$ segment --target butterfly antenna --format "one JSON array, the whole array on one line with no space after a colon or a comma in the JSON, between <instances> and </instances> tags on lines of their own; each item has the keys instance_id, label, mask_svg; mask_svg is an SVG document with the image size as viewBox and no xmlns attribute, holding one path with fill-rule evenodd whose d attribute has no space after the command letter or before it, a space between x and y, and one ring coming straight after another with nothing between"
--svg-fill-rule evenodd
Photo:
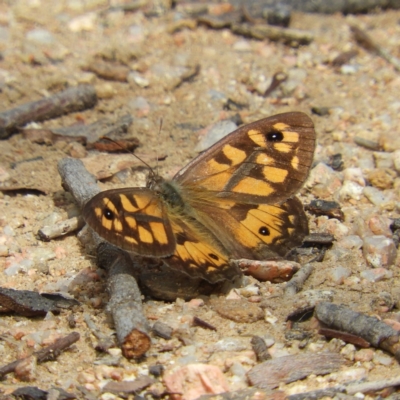
<instances>
[{"instance_id":1,"label":"butterfly antenna","mask_svg":"<svg viewBox=\"0 0 400 400\"><path fill-rule=\"evenodd\" d=\"M120 149L129 153L136 158L148 168L153 178L157 175L156 174L151 166L137 155L130 151L123 145L122 146L121 142L116 141L106 136L103 136L99 139L107 140L113 143L120 148ZM158 163L158 158L157 160L157 165Z\"/></svg>"},{"instance_id":2,"label":"butterfly antenna","mask_svg":"<svg viewBox=\"0 0 400 400\"><path fill-rule=\"evenodd\" d=\"M160 118L159 130L158 135L158 143L159 141L162 129L163 123L163 118ZM158 165L159 158L157 152L156 153L156 172L158 176L159 170L159 163ZM158 151L158 148L157 149Z\"/></svg>"}]
</instances>

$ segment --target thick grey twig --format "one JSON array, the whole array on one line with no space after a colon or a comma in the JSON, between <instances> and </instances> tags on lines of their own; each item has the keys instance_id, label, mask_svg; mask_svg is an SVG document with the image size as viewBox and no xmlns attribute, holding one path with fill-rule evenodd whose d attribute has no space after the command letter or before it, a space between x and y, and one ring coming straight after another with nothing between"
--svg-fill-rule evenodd
<instances>
[{"instance_id":1,"label":"thick grey twig","mask_svg":"<svg viewBox=\"0 0 400 400\"><path fill-rule=\"evenodd\" d=\"M17 130L17 128L22 126L29 122L36 121L41 121L57 117L69 113L83 110L94 106L97 101L97 96L94 87L89 85L81 85L81 86L70 88L49 97L36 101L23 104L15 108L0 113L0 138L5 138Z\"/></svg>"},{"instance_id":2,"label":"thick grey twig","mask_svg":"<svg viewBox=\"0 0 400 400\"><path fill-rule=\"evenodd\" d=\"M285 288L285 296L292 296L296 294L301 289L305 282L311 274L312 273L314 268L312 264L305 264L299 271L295 273L293 277L287 284Z\"/></svg>"},{"instance_id":3,"label":"thick grey twig","mask_svg":"<svg viewBox=\"0 0 400 400\"><path fill-rule=\"evenodd\" d=\"M395 330L390 326L374 317L369 316L352 310L342 305L338 305L327 302L320 302L315 309L315 314L318 319L330 328L336 329L356 335L366 340L374 346L385 350L393 354L398 361L400 361L400 339L399 332Z\"/></svg>"}]
</instances>

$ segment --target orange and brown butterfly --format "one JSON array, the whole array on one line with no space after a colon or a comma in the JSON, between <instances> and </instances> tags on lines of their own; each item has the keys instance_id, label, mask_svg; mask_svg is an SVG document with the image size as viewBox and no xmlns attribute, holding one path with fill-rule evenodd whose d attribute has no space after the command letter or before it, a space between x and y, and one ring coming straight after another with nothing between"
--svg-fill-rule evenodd
<instances>
[{"instance_id":1,"label":"orange and brown butterfly","mask_svg":"<svg viewBox=\"0 0 400 400\"><path fill-rule=\"evenodd\" d=\"M276 115L242 126L209 148L176 174L172 180L165 180L153 173L150 177L147 187L114 189L101 192L89 200L84 207L83 216L88 225L105 240L122 249L142 256L162 258L168 265L195 277L201 277L212 283L225 279L230 279L241 272L228 260L242 258L261 260L284 256L290 249L301 244L304 236L308 234L308 223L301 202L293 195L300 189L308 175L313 158L316 138L313 123L307 115L299 112L293 112Z\"/></svg>"}]
</instances>

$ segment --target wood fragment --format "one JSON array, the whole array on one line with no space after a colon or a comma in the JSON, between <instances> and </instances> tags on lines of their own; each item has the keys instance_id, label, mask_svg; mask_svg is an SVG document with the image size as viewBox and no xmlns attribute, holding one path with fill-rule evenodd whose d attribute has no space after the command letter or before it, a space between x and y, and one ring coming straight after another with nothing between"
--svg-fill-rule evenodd
<instances>
[{"instance_id":1,"label":"wood fragment","mask_svg":"<svg viewBox=\"0 0 400 400\"><path fill-rule=\"evenodd\" d=\"M345 342L353 344L363 348L368 348L371 346L370 345L367 341L360 337L355 335L337 330L325 328L323 327L318 330L318 334L331 338L336 338L340 339Z\"/></svg>"},{"instance_id":2,"label":"wood fragment","mask_svg":"<svg viewBox=\"0 0 400 400\"><path fill-rule=\"evenodd\" d=\"M103 392L124 393L135 393L141 391L156 381L152 378L147 376L140 376L133 381L123 381L119 382L113 381L107 383L102 389Z\"/></svg>"},{"instance_id":3,"label":"wood fragment","mask_svg":"<svg viewBox=\"0 0 400 400\"><path fill-rule=\"evenodd\" d=\"M118 340L122 350L123 355L127 358L141 358L149 349L151 344L151 340L149 335L150 329L149 323L143 313L141 297L141 293L135 278L130 256L125 252L105 242L101 242L97 249L97 263L108 271L107 288L110 295L110 299L106 309L112 316L114 322Z\"/></svg>"},{"instance_id":4,"label":"wood fragment","mask_svg":"<svg viewBox=\"0 0 400 400\"><path fill-rule=\"evenodd\" d=\"M94 87L90 85L81 85L76 87L70 88L46 98L36 101L23 104L17 107L0 113L0 139L6 138L28 122L41 121L53 118L70 113L86 109L91 108L97 103L97 97Z\"/></svg>"},{"instance_id":5,"label":"wood fragment","mask_svg":"<svg viewBox=\"0 0 400 400\"><path fill-rule=\"evenodd\" d=\"M398 71L400 71L400 59L396 57L389 53L389 51L384 48L373 41L371 37L363 30L359 26L352 25L350 28L354 38L358 44L364 48L369 51L374 52L391 64L392 64L394 68Z\"/></svg>"},{"instance_id":6,"label":"wood fragment","mask_svg":"<svg viewBox=\"0 0 400 400\"><path fill-rule=\"evenodd\" d=\"M274 74L270 85L266 90L263 95L265 97L267 97L275 90L284 82L288 79L288 75L286 73L282 72L278 72Z\"/></svg>"},{"instance_id":7,"label":"wood fragment","mask_svg":"<svg viewBox=\"0 0 400 400\"><path fill-rule=\"evenodd\" d=\"M155 322L152 328L153 333L158 336L167 340L171 339L172 337L173 328L167 324L162 322L163 321L159 321Z\"/></svg>"},{"instance_id":8,"label":"wood fragment","mask_svg":"<svg viewBox=\"0 0 400 400\"><path fill-rule=\"evenodd\" d=\"M20 315L29 317L36 316L41 316L45 315L49 312L57 313L61 312L60 308L66 308L65 306L60 307L60 298L57 297L52 299L47 295L32 291L24 290L18 290L6 288L0 288L0 312L14 312ZM73 300L69 306L71 306L79 303ZM66 298L64 300L68 302Z\"/></svg>"},{"instance_id":9,"label":"wood fragment","mask_svg":"<svg viewBox=\"0 0 400 400\"><path fill-rule=\"evenodd\" d=\"M341 53L332 60L331 65L335 67L339 67L347 63L358 54L358 51L355 49L352 50L344 52Z\"/></svg>"},{"instance_id":10,"label":"wood fragment","mask_svg":"<svg viewBox=\"0 0 400 400\"><path fill-rule=\"evenodd\" d=\"M359 336L367 341L375 347L385 350L394 355L395 359L400 361L400 341L399 332L395 330L390 326L374 317L369 316L352 310L342 305L338 305L327 302L320 302L315 309L315 314L318 319L329 328L337 329L354 335Z\"/></svg>"},{"instance_id":11,"label":"wood fragment","mask_svg":"<svg viewBox=\"0 0 400 400\"><path fill-rule=\"evenodd\" d=\"M196 326L202 327L202 328L211 330L216 331L217 331L217 328L211 324L196 316L194 316L193 321L193 325Z\"/></svg>"},{"instance_id":12,"label":"wood fragment","mask_svg":"<svg viewBox=\"0 0 400 400\"><path fill-rule=\"evenodd\" d=\"M307 263L309 264L304 265L300 270L296 272L292 278L287 284L284 290L284 293L286 297L293 296L301 290L304 284L313 271L314 269L313 265L311 263Z\"/></svg>"},{"instance_id":13,"label":"wood fragment","mask_svg":"<svg viewBox=\"0 0 400 400\"><path fill-rule=\"evenodd\" d=\"M75 231L83 227L84 222L82 217L74 217L69 219L55 224L50 226L44 226L43 228L39 229L38 234L39 238L43 241L49 241L58 238L67 234Z\"/></svg>"},{"instance_id":14,"label":"wood fragment","mask_svg":"<svg viewBox=\"0 0 400 400\"><path fill-rule=\"evenodd\" d=\"M307 205L305 205L305 210L310 212L317 216L324 215L328 216L330 218L335 218L341 221L345 220L344 219L344 214L341 209L339 204L335 201L328 201L319 199L317 200L313 200Z\"/></svg>"},{"instance_id":15,"label":"wood fragment","mask_svg":"<svg viewBox=\"0 0 400 400\"><path fill-rule=\"evenodd\" d=\"M345 393L347 389L343 386L337 386L335 387L318 390L290 395L287 398L287 400L316 400L326 398L334 398L338 400L343 399L341 400L346 400L340 397L336 397L338 393Z\"/></svg>"},{"instance_id":16,"label":"wood fragment","mask_svg":"<svg viewBox=\"0 0 400 400\"><path fill-rule=\"evenodd\" d=\"M87 149L96 148L95 143L99 141L103 137L109 137L118 140L118 137L127 133L129 128L133 122L133 117L129 114L127 114L117 118L103 118L90 124L76 124L71 126L52 129L53 133L58 135L77 138L81 136L85 137L88 144ZM138 143L138 139L130 139L132 140Z\"/></svg>"},{"instance_id":17,"label":"wood fragment","mask_svg":"<svg viewBox=\"0 0 400 400\"><path fill-rule=\"evenodd\" d=\"M293 47L296 47L300 45L306 45L310 43L314 40L314 35L309 31L290 28L285 28L267 25L251 25L246 23L244 24L232 24L231 28L234 33L260 40L268 39L272 41L280 41Z\"/></svg>"},{"instance_id":18,"label":"wood fragment","mask_svg":"<svg viewBox=\"0 0 400 400\"><path fill-rule=\"evenodd\" d=\"M79 340L80 336L78 332L73 332L68 335L62 338L58 339L52 344L32 354L36 359L38 363L56 359L62 352L74 343ZM15 361L0 368L0 379L6 375L14 371L18 366L22 362L29 357L21 359Z\"/></svg>"},{"instance_id":19,"label":"wood fragment","mask_svg":"<svg viewBox=\"0 0 400 400\"><path fill-rule=\"evenodd\" d=\"M258 361L261 362L271 359L271 356L269 352L265 342L264 339L258 336L253 336L251 340L251 342L252 348L256 355Z\"/></svg>"},{"instance_id":20,"label":"wood fragment","mask_svg":"<svg viewBox=\"0 0 400 400\"><path fill-rule=\"evenodd\" d=\"M96 345L96 349L99 349L104 352L115 345L113 338L110 337L102 333L91 319L89 314L88 313L84 313L84 318L85 322L92 333L99 341L100 342Z\"/></svg>"},{"instance_id":21,"label":"wood fragment","mask_svg":"<svg viewBox=\"0 0 400 400\"><path fill-rule=\"evenodd\" d=\"M262 389L273 389L277 387L282 383L288 383L303 379L311 374L322 375L328 374L338 369L344 364L345 360L338 354L329 352L322 352L317 354L312 353L284 356L269 360L255 366L247 373L250 384Z\"/></svg>"},{"instance_id":22,"label":"wood fragment","mask_svg":"<svg viewBox=\"0 0 400 400\"><path fill-rule=\"evenodd\" d=\"M375 381L369 382L365 382L354 384L347 386L346 391L348 394L365 393L375 392L389 387L393 387L400 386L400 377L396 376L396 377L389 379Z\"/></svg>"}]
</instances>

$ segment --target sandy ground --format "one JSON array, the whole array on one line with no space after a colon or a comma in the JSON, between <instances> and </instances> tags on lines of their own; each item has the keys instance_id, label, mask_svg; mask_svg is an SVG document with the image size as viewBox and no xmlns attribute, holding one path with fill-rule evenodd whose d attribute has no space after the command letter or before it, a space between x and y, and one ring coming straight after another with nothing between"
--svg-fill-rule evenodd
<instances>
[{"instance_id":1,"label":"sandy ground","mask_svg":"<svg viewBox=\"0 0 400 400\"><path fill-rule=\"evenodd\" d=\"M379 184L370 175L372 171L399 168L398 154L399 74L386 60L357 46L351 35L349 24L358 24L393 55L400 55L400 12L389 11L357 16L294 14L291 27L310 30L316 37L310 45L294 48L279 43L242 38L227 29L213 30L198 25L172 32L177 11L155 18L147 18L143 12L101 12L107 7L100 2L56 2L39 0L0 3L0 111L6 110L81 83L94 84L100 100L94 108L41 123L35 127L58 128L80 123L88 124L105 117L116 119L130 113L135 119L127 135L139 138L141 145L135 153L147 157L153 165L157 155L166 156L159 164L160 175L171 177L197 154L194 150L202 128L239 113L245 123L281 112L298 110L311 115L311 107L330 107L326 116L312 115L318 138L315 162L329 163L331 155L342 153L343 170L326 172L336 183L324 181L325 173L319 173L323 183L312 182L300 193L304 203L319 197L339 202L346 215L344 223L310 215L311 231L332 233L338 241L349 241L349 235L393 235L388 226L393 218L400 218L399 169ZM0 320L0 352L3 365L36 350L73 330L80 332L82 338L56 361L40 364L27 375L28 383L10 373L0 384L0 390L7 394L20 386L33 385L45 390L57 386L84 398L78 386L85 387L96 399L106 381L128 380L147 373L149 366L159 363L170 369L193 362L219 366L232 392L248 386L244 373L257 363L249 345L250 335L257 334L275 343L271 350L275 356L330 349L343 353L348 362L345 368L355 374L347 380L365 378L372 380L398 376L400 371L397 362L389 355L378 351L364 357L357 348L346 347L344 343L329 344L322 336L314 335L301 351L298 340L286 340L283 334L287 312L295 308L293 304L265 306L267 297L280 292L280 287L250 279L247 283L256 287L264 308L277 319L264 318L254 323L237 323L220 316L206 298L203 305L191 307L181 299L171 303L147 300L145 314L153 321L158 319L170 324L180 334L169 341L155 337L146 358L137 362L118 357L117 348L111 356L94 350L97 341L82 318L86 312L102 333L113 335L113 326L105 311L107 300L103 271L96 268L93 258L86 255L75 234L49 242L41 242L36 235L39 228L79 213L69 195L64 192L56 167L61 158L72 155L86 158L86 149L65 142L42 144L32 143L18 133L0 143L0 181L42 191L0 192L0 241L2 252L0 268L3 287L47 292L66 291L81 302L81 307L44 318L31 318L5 314ZM359 311L396 320L400 289L398 260L386 265L378 281L368 280L361 272L373 270L363 257L361 247L340 253L341 246L327 252L324 262L319 264L303 290L329 291L330 298ZM111 56L117 64L127 66L133 72L129 82L106 81L85 70L95 56ZM343 373L339 377L323 378L312 376L301 382L281 386L287 393L306 391L346 381ZM136 186L143 176L141 167L131 173L109 179L103 187ZM267 98L260 96L274 74L280 71L288 73L288 80ZM373 185L389 200L382 205L373 204L362 190ZM330 62L340 53L356 49L359 53L343 67L333 67ZM193 314L213 324L215 331L194 327L189 323ZM234 349L216 349L212 345L229 337L236 338ZM357 145L354 138L365 138L377 144L377 152ZM201 69L193 79L185 81L182 72L198 65ZM390 296L389 307L382 307L383 292ZM343 190L345 180L359 186ZM162 392L165 388L158 382L152 390ZM70 313L74 316L75 328L69 326ZM345 268L344 279L340 277L339 267ZM186 335L191 337L188 341L177 339ZM242 105L238 111L231 103ZM164 125L159 133L160 118Z\"/></svg>"}]
</instances>

